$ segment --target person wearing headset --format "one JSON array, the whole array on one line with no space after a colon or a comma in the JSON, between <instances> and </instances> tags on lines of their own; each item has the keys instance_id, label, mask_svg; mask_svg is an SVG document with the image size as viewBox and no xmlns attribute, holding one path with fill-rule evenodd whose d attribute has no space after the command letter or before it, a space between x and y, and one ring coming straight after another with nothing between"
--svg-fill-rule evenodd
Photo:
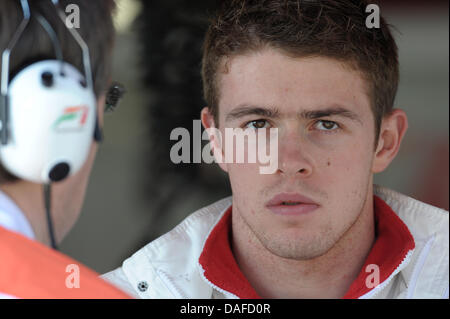
<instances>
[{"instance_id":1,"label":"person wearing headset","mask_svg":"<svg viewBox=\"0 0 450 319\"><path fill-rule=\"evenodd\" d=\"M115 7L114 0L89 1L77 0L64 1L52 0L33 1L21 0L1 0L0 5L0 45L1 63L0 128L1 132L0 157L0 298L128 298L126 294L98 278L98 274L57 251L57 246L73 226L80 214L90 174L100 140L105 106L114 106L122 92L120 87L114 85L107 94L114 37L112 17ZM79 26L69 25L64 12L68 5L79 9Z\"/></svg>"}]
</instances>

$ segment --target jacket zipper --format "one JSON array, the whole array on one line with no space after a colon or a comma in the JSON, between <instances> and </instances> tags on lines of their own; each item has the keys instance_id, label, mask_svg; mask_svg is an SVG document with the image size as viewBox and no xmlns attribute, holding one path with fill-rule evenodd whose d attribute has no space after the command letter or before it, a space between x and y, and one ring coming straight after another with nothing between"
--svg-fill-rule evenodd
<instances>
[{"instance_id":1,"label":"jacket zipper","mask_svg":"<svg viewBox=\"0 0 450 319\"><path fill-rule=\"evenodd\" d=\"M219 287L214 284L209 280L208 280L204 274L204 270L203 269L199 263L197 263L198 268L199 266L199 271L202 278L207 282L210 287L218 291L226 296L230 299L240 299L239 297Z\"/></svg>"},{"instance_id":2,"label":"jacket zipper","mask_svg":"<svg viewBox=\"0 0 450 319\"><path fill-rule=\"evenodd\" d=\"M414 268L410 279L408 284L407 295L406 299L411 299L413 298L413 294L417 283L417 278L421 270L430 251L432 245L435 239L435 236L432 236L426 243L423 248L414 266Z\"/></svg>"},{"instance_id":3,"label":"jacket zipper","mask_svg":"<svg viewBox=\"0 0 450 319\"><path fill-rule=\"evenodd\" d=\"M165 281L166 286L171 293L177 298L182 299L188 299L188 297L178 288L174 282L175 281L171 278L169 276L165 271L158 269L157 272L160 278L164 283Z\"/></svg>"},{"instance_id":4,"label":"jacket zipper","mask_svg":"<svg viewBox=\"0 0 450 319\"><path fill-rule=\"evenodd\" d=\"M408 252L401 262L388 278L376 287L370 291L363 295L358 298L359 299L366 299L373 298L381 292L390 282L400 271L406 264L408 264L415 249L413 249L408 251Z\"/></svg>"}]
</instances>

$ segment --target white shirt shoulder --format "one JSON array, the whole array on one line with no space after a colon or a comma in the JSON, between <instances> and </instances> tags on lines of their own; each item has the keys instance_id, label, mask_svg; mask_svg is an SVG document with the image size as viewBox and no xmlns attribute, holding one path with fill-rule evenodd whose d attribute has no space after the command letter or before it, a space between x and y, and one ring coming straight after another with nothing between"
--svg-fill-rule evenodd
<instances>
[{"instance_id":1,"label":"white shirt shoulder","mask_svg":"<svg viewBox=\"0 0 450 319\"><path fill-rule=\"evenodd\" d=\"M7 196L4 192L0 191L0 226L6 229L14 232L19 233L33 240L35 239L34 233L30 224L21 210L8 195Z\"/></svg>"}]
</instances>

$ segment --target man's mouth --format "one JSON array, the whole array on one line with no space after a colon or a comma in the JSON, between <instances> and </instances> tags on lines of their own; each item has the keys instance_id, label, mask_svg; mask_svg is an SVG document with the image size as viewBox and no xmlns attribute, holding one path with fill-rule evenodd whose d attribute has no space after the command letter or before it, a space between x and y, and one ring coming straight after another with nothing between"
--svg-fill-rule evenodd
<instances>
[{"instance_id":1,"label":"man's mouth","mask_svg":"<svg viewBox=\"0 0 450 319\"><path fill-rule=\"evenodd\" d=\"M282 202L281 205L285 205L290 206L299 205L302 203L300 202Z\"/></svg>"},{"instance_id":2,"label":"man's mouth","mask_svg":"<svg viewBox=\"0 0 450 319\"><path fill-rule=\"evenodd\" d=\"M275 214L280 215L303 215L311 212L317 209L320 205L315 202L311 199L305 196L301 195L297 193L282 193L275 196L269 201L264 205Z\"/></svg>"}]
</instances>

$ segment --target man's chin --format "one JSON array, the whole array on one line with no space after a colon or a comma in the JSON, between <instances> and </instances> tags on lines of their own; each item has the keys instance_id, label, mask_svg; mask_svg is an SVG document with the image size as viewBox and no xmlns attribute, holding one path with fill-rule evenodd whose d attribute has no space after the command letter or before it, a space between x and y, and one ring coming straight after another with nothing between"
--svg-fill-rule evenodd
<instances>
[{"instance_id":1,"label":"man's chin","mask_svg":"<svg viewBox=\"0 0 450 319\"><path fill-rule=\"evenodd\" d=\"M333 246L333 244L324 241L323 238L320 240L312 240L302 239L292 240L292 238L287 238L284 240L280 240L280 239L269 242L264 243L265 248L274 255L281 258L300 261L307 261L315 259L320 257L326 254Z\"/></svg>"}]
</instances>

